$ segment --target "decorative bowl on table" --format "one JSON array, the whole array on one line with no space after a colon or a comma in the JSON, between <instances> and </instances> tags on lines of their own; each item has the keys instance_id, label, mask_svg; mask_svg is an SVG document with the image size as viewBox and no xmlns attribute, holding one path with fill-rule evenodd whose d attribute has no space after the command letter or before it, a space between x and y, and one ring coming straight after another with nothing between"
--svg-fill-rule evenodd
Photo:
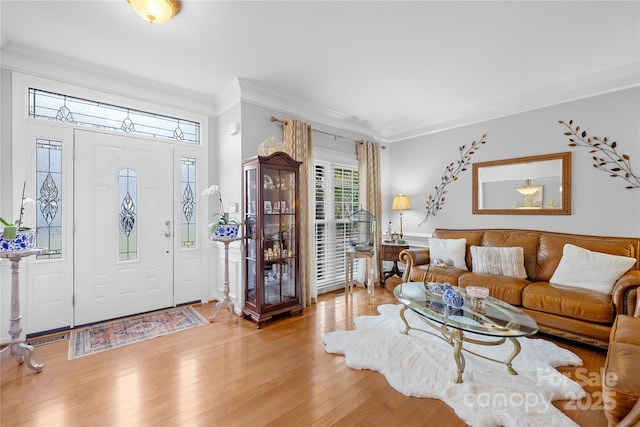
<instances>
[{"instance_id":1,"label":"decorative bowl on table","mask_svg":"<svg viewBox=\"0 0 640 427\"><path fill-rule=\"evenodd\" d=\"M439 258L435 258L432 263L435 267L436 267L444 269L454 266L454 264L453 260L449 259L444 260L444 259Z\"/></svg>"},{"instance_id":2,"label":"decorative bowl on table","mask_svg":"<svg viewBox=\"0 0 640 427\"><path fill-rule=\"evenodd\" d=\"M471 298L471 307L472 311L479 313L485 313L484 299L489 296L489 289L484 287L474 286L470 286L465 288L466 292Z\"/></svg>"},{"instance_id":3,"label":"decorative bowl on table","mask_svg":"<svg viewBox=\"0 0 640 427\"><path fill-rule=\"evenodd\" d=\"M483 299L489 296L489 289L484 287L474 286L469 286L465 288L467 294L473 298Z\"/></svg>"}]
</instances>

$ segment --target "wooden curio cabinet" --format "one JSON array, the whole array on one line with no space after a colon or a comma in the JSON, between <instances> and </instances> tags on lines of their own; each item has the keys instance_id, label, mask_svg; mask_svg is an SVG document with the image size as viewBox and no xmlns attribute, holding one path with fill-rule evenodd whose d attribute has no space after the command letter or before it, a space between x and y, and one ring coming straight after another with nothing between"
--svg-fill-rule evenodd
<instances>
[{"instance_id":1,"label":"wooden curio cabinet","mask_svg":"<svg viewBox=\"0 0 640 427\"><path fill-rule=\"evenodd\" d=\"M245 245L245 304L243 310L243 316L252 318L260 329L263 322L277 314L293 311L302 312L299 270L299 245L300 239L298 210L299 204L299 163L284 152L277 152L267 156L258 156L245 160L243 164L244 173Z\"/></svg>"}]
</instances>

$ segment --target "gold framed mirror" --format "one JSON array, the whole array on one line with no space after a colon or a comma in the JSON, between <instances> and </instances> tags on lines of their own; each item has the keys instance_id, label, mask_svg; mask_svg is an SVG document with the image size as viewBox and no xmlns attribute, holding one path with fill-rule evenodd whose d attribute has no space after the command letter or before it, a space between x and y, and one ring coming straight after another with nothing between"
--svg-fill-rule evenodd
<instances>
[{"instance_id":1,"label":"gold framed mirror","mask_svg":"<svg viewBox=\"0 0 640 427\"><path fill-rule=\"evenodd\" d=\"M473 214L541 215L571 215L571 152L557 153L484 162L473 163Z\"/></svg>"}]
</instances>

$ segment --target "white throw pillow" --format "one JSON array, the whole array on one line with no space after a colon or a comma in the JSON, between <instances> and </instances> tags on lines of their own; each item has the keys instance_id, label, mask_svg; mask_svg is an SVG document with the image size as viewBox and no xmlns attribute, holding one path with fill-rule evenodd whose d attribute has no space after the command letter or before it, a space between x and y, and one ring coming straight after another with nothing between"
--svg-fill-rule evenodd
<instances>
[{"instance_id":1,"label":"white throw pillow","mask_svg":"<svg viewBox=\"0 0 640 427\"><path fill-rule=\"evenodd\" d=\"M633 258L602 253L592 251L570 244L565 244L563 248L563 255L558 266L550 280L550 283L565 286L582 288L607 294L611 294L613 286L618 279L633 266L636 260Z\"/></svg>"},{"instance_id":2,"label":"white throw pillow","mask_svg":"<svg viewBox=\"0 0 640 427\"><path fill-rule=\"evenodd\" d=\"M433 261L439 258L445 261L450 259L454 262L454 267L466 270L468 270L465 259L466 243L466 239L463 238L459 239L441 239L433 237L429 239L430 256L430 260Z\"/></svg>"},{"instance_id":3,"label":"white throw pillow","mask_svg":"<svg viewBox=\"0 0 640 427\"><path fill-rule=\"evenodd\" d=\"M522 247L497 247L471 246L472 266L474 272L501 275L519 278L527 278L527 273L524 264L524 251Z\"/></svg>"}]
</instances>

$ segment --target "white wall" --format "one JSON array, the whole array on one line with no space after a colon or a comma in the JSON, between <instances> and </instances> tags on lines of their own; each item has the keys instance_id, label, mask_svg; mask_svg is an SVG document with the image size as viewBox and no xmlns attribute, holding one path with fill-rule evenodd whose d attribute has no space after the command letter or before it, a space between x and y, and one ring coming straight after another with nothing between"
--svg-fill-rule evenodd
<instances>
[{"instance_id":1,"label":"white wall","mask_svg":"<svg viewBox=\"0 0 640 427\"><path fill-rule=\"evenodd\" d=\"M232 217L243 220L242 216L242 149L241 132L231 134L231 129L241 122L241 113L240 104L239 101L215 118L209 117L210 130L211 134L216 136L209 142L209 180L204 188L217 184L223 197L224 209ZM225 257L223 244L210 241L206 264L208 268L206 277L209 281L204 301L216 300L220 301L223 296L224 286ZM235 304L235 310L238 315L242 311L243 291L242 246L240 240L229 244L229 277L230 297ZM208 222L212 222L211 215L218 212L219 208L217 200L213 197L209 197ZM238 203L238 212L230 212L230 203Z\"/></svg>"},{"instance_id":2,"label":"white wall","mask_svg":"<svg viewBox=\"0 0 640 427\"><path fill-rule=\"evenodd\" d=\"M630 155L633 173L640 174L640 87L628 89L440 132L390 144L389 170L391 177L389 204L394 193L403 193L409 196L413 210L404 213L404 231L411 244L422 240L436 228L520 228L585 234L640 237L640 189L625 189L626 182L619 178L612 178L606 173L593 167L588 148L568 146L568 137L562 134L568 129L558 123L559 119L567 122L571 119L590 134L618 141L618 152ZM472 157L472 162L477 162L568 151L572 151L572 214L568 216L524 215L472 215L472 167L461 174L459 180L450 184L443 208L422 226L417 226L426 216L425 206L427 198L438 184L447 164L459 158L458 146L480 139L486 132L488 141ZM399 220L396 213L392 218L396 227Z\"/></svg>"}]
</instances>

